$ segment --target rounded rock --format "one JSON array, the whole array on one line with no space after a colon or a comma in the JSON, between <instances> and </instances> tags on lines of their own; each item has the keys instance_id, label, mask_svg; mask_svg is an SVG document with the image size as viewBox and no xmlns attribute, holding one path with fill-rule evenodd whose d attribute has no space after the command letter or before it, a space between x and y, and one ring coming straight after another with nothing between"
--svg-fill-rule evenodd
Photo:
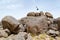
<instances>
[{"instance_id":1,"label":"rounded rock","mask_svg":"<svg viewBox=\"0 0 60 40\"><path fill-rule=\"evenodd\" d=\"M17 27L18 29L19 24L20 24L14 17L10 16L5 16L2 20L3 29L7 29L6 28L10 30L11 32L16 33L14 31Z\"/></svg>"},{"instance_id":2,"label":"rounded rock","mask_svg":"<svg viewBox=\"0 0 60 40\"><path fill-rule=\"evenodd\" d=\"M30 12L26 15L29 16L35 16L35 13L34 12Z\"/></svg>"},{"instance_id":3,"label":"rounded rock","mask_svg":"<svg viewBox=\"0 0 60 40\"><path fill-rule=\"evenodd\" d=\"M45 15L49 18L53 18L52 14L48 12L45 12Z\"/></svg>"}]
</instances>

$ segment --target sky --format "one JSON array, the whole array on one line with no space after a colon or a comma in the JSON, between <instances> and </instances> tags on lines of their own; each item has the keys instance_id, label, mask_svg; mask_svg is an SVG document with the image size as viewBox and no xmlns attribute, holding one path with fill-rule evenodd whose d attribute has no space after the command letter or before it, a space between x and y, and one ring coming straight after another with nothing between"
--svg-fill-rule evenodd
<instances>
[{"instance_id":1,"label":"sky","mask_svg":"<svg viewBox=\"0 0 60 40\"><path fill-rule=\"evenodd\" d=\"M28 12L33 12L31 11L35 12L33 11L37 12L36 7L36 5L39 9L38 12L42 11L45 12L46 12L46 11L51 13L54 17L55 18L60 17L60 0L0 0L0 19L1 19L5 16L9 16L7 15L15 17L17 19L19 19L26 16Z\"/></svg>"}]
</instances>

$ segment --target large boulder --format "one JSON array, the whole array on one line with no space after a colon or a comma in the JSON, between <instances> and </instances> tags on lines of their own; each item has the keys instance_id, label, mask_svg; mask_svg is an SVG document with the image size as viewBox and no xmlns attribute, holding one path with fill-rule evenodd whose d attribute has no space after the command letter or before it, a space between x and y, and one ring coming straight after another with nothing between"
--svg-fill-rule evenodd
<instances>
[{"instance_id":1,"label":"large boulder","mask_svg":"<svg viewBox=\"0 0 60 40\"><path fill-rule=\"evenodd\" d=\"M12 33L17 33L19 25L20 24L14 17L10 16L5 16L2 20L3 29L7 29L5 28L9 29Z\"/></svg>"},{"instance_id":2,"label":"large boulder","mask_svg":"<svg viewBox=\"0 0 60 40\"><path fill-rule=\"evenodd\" d=\"M45 12L45 15L49 18L53 18L52 14L48 12Z\"/></svg>"},{"instance_id":3,"label":"large boulder","mask_svg":"<svg viewBox=\"0 0 60 40\"><path fill-rule=\"evenodd\" d=\"M35 16L35 13L34 12L30 12L26 15L29 16Z\"/></svg>"},{"instance_id":4,"label":"large boulder","mask_svg":"<svg viewBox=\"0 0 60 40\"><path fill-rule=\"evenodd\" d=\"M21 24L26 25L26 29L28 33L30 32L34 34L37 34L46 32L48 30L48 26L47 19L45 16L35 17L30 16L28 17L22 18L20 21Z\"/></svg>"}]
</instances>

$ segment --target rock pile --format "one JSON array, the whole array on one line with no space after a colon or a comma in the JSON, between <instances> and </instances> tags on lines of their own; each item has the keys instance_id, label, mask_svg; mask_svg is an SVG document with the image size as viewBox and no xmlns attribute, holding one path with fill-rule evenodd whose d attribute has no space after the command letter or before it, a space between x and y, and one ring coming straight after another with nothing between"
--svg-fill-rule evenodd
<instances>
[{"instance_id":1,"label":"rock pile","mask_svg":"<svg viewBox=\"0 0 60 40\"><path fill-rule=\"evenodd\" d=\"M41 12L29 12L26 17L22 18L18 20L11 16L6 16L1 20L0 25L0 40L55 40L59 40L60 36L60 17L56 18L54 18L52 14L48 12L45 12L45 14L42 10ZM41 35L42 35L42 36L41 37ZM45 35L45 36L44 37L44 35ZM40 37L41 38L39 38L39 37ZM43 38L44 39L42 39L42 38ZM38 39L37 39L37 38L38 38Z\"/></svg>"}]
</instances>

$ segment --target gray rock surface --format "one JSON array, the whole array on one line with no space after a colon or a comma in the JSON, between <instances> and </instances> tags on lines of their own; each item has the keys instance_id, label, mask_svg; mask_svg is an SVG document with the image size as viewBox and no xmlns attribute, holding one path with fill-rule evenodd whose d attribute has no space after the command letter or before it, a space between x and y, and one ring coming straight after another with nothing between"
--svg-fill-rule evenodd
<instances>
[{"instance_id":1,"label":"gray rock surface","mask_svg":"<svg viewBox=\"0 0 60 40\"><path fill-rule=\"evenodd\" d=\"M20 34L19 32L17 36L16 34L13 38L13 40L32 40L32 39L31 35L26 33L27 32L20 32Z\"/></svg>"},{"instance_id":2,"label":"gray rock surface","mask_svg":"<svg viewBox=\"0 0 60 40\"><path fill-rule=\"evenodd\" d=\"M27 27L27 32L31 32L35 34L36 33L41 33L46 32L48 28L47 19L45 16L40 16L42 17L26 17L21 19L20 22L23 24L27 25L26 29Z\"/></svg>"},{"instance_id":3,"label":"gray rock surface","mask_svg":"<svg viewBox=\"0 0 60 40\"><path fill-rule=\"evenodd\" d=\"M56 23L57 23L59 31L60 31L60 17L57 18L53 21Z\"/></svg>"},{"instance_id":4,"label":"gray rock surface","mask_svg":"<svg viewBox=\"0 0 60 40\"><path fill-rule=\"evenodd\" d=\"M53 37L55 37L59 35L60 34L59 31L51 30L51 29L46 33Z\"/></svg>"},{"instance_id":5,"label":"gray rock surface","mask_svg":"<svg viewBox=\"0 0 60 40\"><path fill-rule=\"evenodd\" d=\"M8 33L5 32L5 30L0 30L0 37L8 37Z\"/></svg>"},{"instance_id":6,"label":"gray rock surface","mask_svg":"<svg viewBox=\"0 0 60 40\"><path fill-rule=\"evenodd\" d=\"M16 33L18 32L14 29L18 28L19 24L19 23L16 19L11 16L5 16L2 20L3 29L7 29L6 28L10 30L11 32Z\"/></svg>"}]
</instances>

